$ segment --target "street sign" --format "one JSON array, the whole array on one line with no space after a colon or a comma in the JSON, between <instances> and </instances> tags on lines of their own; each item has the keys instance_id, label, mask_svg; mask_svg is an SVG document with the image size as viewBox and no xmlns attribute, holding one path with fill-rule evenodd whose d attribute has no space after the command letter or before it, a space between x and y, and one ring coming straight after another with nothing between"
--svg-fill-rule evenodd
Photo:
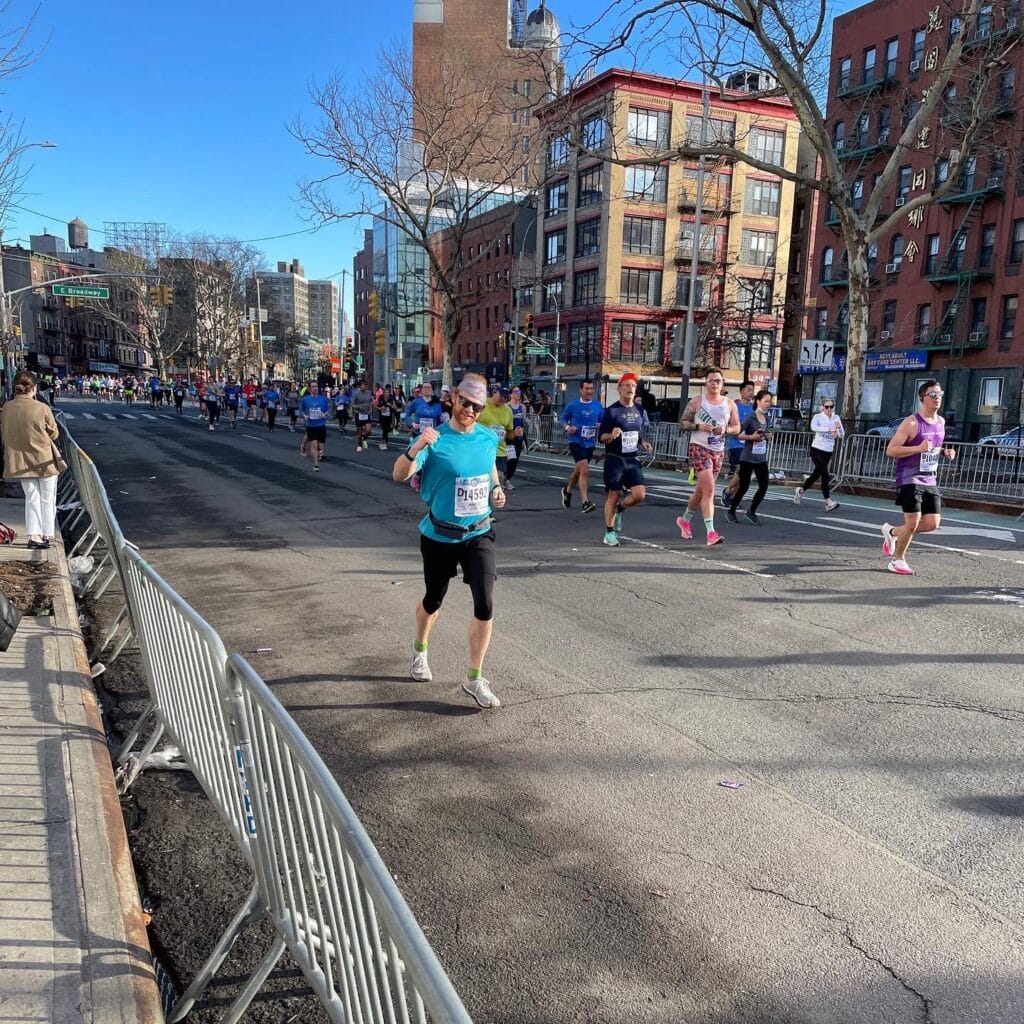
<instances>
[{"instance_id":1,"label":"street sign","mask_svg":"<svg viewBox=\"0 0 1024 1024\"><path fill-rule=\"evenodd\" d=\"M835 345L830 341L818 339L804 339L801 345L799 360L800 366L810 369L820 369L827 372L831 370L835 353Z\"/></svg>"},{"instance_id":2,"label":"street sign","mask_svg":"<svg viewBox=\"0 0 1024 1024\"><path fill-rule=\"evenodd\" d=\"M76 286L55 284L51 287L53 295L58 296L105 299L109 299L109 290L107 287L95 286Z\"/></svg>"},{"instance_id":3,"label":"street sign","mask_svg":"<svg viewBox=\"0 0 1024 1024\"><path fill-rule=\"evenodd\" d=\"M528 355L546 355L550 354L548 349L543 346L527 345L525 350Z\"/></svg>"},{"instance_id":4,"label":"street sign","mask_svg":"<svg viewBox=\"0 0 1024 1024\"><path fill-rule=\"evenodd\" d=\"M262 341L267 342L273 342L277 340L277 337L273 335L261 335Z\"/></svg>"}]
</instances>

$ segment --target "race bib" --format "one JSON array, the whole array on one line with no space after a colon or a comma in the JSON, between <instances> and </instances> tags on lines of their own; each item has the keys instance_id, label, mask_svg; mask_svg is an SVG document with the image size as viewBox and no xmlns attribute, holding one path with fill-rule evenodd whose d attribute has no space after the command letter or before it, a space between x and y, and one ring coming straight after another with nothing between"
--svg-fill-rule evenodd
<instances>
[{"instance_id":1,"label":"race bib","mask_svg":"<svg viewBox=\"0 0 1024 1024\"><path fill-rule=\"evenodd\" d=\"M724 451L726 439L724 435L718 435L710 432L707 436L707 445L709 450L718 451Z\"/></svg>"},{"instance_id":2,"label":"race bib","mask_svg":"<svg viewBox=\"0 0 1024 1024\"><path fill-rule=\"evenodd\" d=\"M357 420L360 422L364 422L369 421L370 418L369 414L363 413L357 413Z\"/></svg>"},{"instance_id":3,"label":"race bib","mask_svg":"<svg viewBox=\"0 0 1024 1024\"><path fill-rule=\"evenodd\" d=\"M757 455L766 455L767 453L768 444L767 439L753 442L751 450L752 454Z\"/></svg>"},{"instance_id":4,"label":"race bib","mask_svg":"<svg viewBox=\"0 0 1024 1024\"><path fill-rule=\"evenodd\" d=\"M932 475L936 474L941 454L941 448L933 448L932 451L920 453L919 473L922 475Z\"/></svg>"},{"instance_id":5,"label":"race bib","mask_svg":"<svg viewBox=\"0 0 1024 1024\"><path fill-rule=\"evenodd\" d=\"M489 473L476 476L466 477L462 476L456 477L455 486L454 514L456 518L464 517L479 518L488 513L488 500L491 486Z\"/></svg>"},{"instance_id":6,"label":"race bib","mask_svg":"<svg viewBox=\"0 0 1024 1024\"><path fill-rule=\"evenodd\" d=\"M509 445L507 451L507 459L510 463L514 461L518 458L518 454L514 446Z\"/></svg>"},{"instance_id":7,"label":"race bib","mask_svg":"<svg viewBox=\"0 0 1024 1024\"><path fill-rule=\"evenodd\" d=\"M492 430L499 440L499 442L504 441L506 437L506 428L501 425L496 425L491 428Z\"/></svg>"},{"instance_id":8,"label":"race bib","mask_svg":"<svg viewBox=\"0 0 1024 1024\"><path fill-rule=\"evenodd\" d=\"M418 430L422 431L429 428L433 428L435 424L435 420L433 418L425 417L419 419L417 423Z\"/></svg>"},{"instance_id":9,"label":"race bib","mask_svg":"<svg viewBox=\"0 0 1024 1024\"><path fill-rule=\"evenodd\" d=\"M639 431L624 431L621 435L621 450L623 454L635 453L637 451L640 433Z\"/></svg>"},{"instance_id":10,"label":"race bib","mask_svg":"<svg viewBox=\"0 0 1024 1024\"><path fill-rule=\"evenodd\" d=\"M587 440L594 439L596 436L596 432L597 428L593 426L584 426L580 428L580 435L582 439Z\"/></svg>"},{"instance_id":11,"label":"race bib","mask_svg":"<svg viewBox=\"0 0 1024 1024\"><path fill-rule=\"evenodd\" d=\"M270 410L276 410L277 406L277 401L267 401L267 408Z\"/></svg>"}]
</instances>

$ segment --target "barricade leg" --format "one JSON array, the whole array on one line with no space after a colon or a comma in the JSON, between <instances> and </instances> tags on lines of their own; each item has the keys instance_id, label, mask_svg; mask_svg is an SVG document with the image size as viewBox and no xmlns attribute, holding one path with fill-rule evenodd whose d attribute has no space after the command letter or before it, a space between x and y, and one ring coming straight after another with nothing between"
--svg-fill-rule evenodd
<instances>
[{"instance_id":1,"label":"barricade leg","mask_svg":"<svg viewBox=\"0 0 1024 1024\"><path fill-rule=\"evenodd\" d=\"M286 945L283 938L278 937L225 1015L222 1019L222 1024L237 1024L253 999L259 991L285 951Z\"/></svg>"},{"instance_id":2,"label":"barricade leg","mask_svg":"<svg viewBox=\"0 0 1024 1024\"><path fill-rule=\"evenodd\" d=\"M125 795L144 768L147 760L164 734L164 725L160 722L149 739L138 754L128 753L119 765L115 775L119 795Z\"/></svg>"},{"instance_id":3,"label":"barricade leg","mask_svg":"<svg viewBox=\"0 0 1024 1024\"><path fill-rule=\"evenodd\" d=\"M246 900L224 932L215 947L195 978L176 1003L167 1019L167 1024L178 1024L185 1019L197 1000L201 998L246 927L265 913L260 903L258 886L254 884Z\"/></svg>"},{"instance_id":4,"label":"barricade leg","mask_svg":"<svg viewBox=\"0 0 1024 1024\"><path fill-rule=\"evenodd\" d=\"M115 755L114 763L119 766L126 760L146 724L155 711L155 701L149 701Z\"/></svg>"},{"instance_id":5,"label":"barricade leg","mask_svg":"<svg viewBox=\"0 0 1024 1024\"><path fill-rule=\"evenodd\" d=\"M99 643L89 654L89 660L90 664L96 661L114 640L123 626L125 631L107 661L112 663L120 654L133 634L127 604L124 604L116 618Z\"/></svg>"}]
</instances>

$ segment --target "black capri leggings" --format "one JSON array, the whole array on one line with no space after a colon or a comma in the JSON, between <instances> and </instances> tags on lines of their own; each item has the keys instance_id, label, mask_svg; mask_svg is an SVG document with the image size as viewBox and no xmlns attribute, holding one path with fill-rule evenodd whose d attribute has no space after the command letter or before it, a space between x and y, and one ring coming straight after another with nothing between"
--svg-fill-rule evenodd
<instances>
[{"instance_id":1,"label":"black capri leggings","mask_svg":"<svg viewBox=\"0 0 1024 1024\"><path fill-rule=\"evenodd\" d=\"M474 619L487 622L493 618L493 590L496 577L496 562L494 550L494 532L490 531L466 541L448 543L436 541L421 534L421 552L423 559L425 593L422 603L424 610L431 615L439 610L446 595L450 581L461 566L465 583L470 587L474 606Z\"/></svg>"},{"instance_id":2,"label":"black capri leggings","mask_svg":"<svg viewBox=\"0 0 1024 1024\"><path fill-rule=\"evenodd\" d=\"M755 514L767 491L769 484L769 469L767 461L755 463L746 461L740 461L738 469L738 484L731 501L731 510L734 514L750 485L752 475L756 476L758 484L757 490L750 504L749 511Z\"/></svg>"},{"instance_id":3,"label":"black capri leggings","mask_svg":"<svg viewBox=\"0 0 1024 1024\"><path fill-rule=\"evenodd\" d=\"M827 502L830 498L831 480L829 469L829 465L833 452L811 447L810 454L814 467L813 471L803 484L803 490L807 492L820 477L823 497Z\"/></svg>"}]
</instances>

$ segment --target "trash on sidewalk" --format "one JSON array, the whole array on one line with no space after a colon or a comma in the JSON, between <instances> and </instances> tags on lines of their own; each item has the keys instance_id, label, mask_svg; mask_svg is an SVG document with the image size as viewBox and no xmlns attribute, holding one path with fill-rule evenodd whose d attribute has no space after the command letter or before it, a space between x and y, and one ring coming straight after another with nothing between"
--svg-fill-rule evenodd
<instances>
[{"instance_id":1,"label":"trash on sidewalk","mask_svg":"<svg viewBox=\"0 0 1024 1024\"><path fill-rule=\"evenodd\" d=\"M269 647L258 647L255 649L255 653L260 654L264 654L271 653L273 648Z\"/></svg>"},{"instance_id":2,"label":"trash on sidewalk","mask_svg":"<svg viewBox=\"0 0 1024 1024\"><path fill-rule=\"evenodd\" d=\"M87 555L70 558L68 564L69 572L74 575L81 575L86 574L92 571L95 564L94 557Z\"/></svg>"},{"instance_id":3,"label":"trash on sidewalk","mask_svg":"<svg viewBox=\"0 0 1024 1024\"><path fill-rule=\"evenodd\" d=\"M665 899L671 898L672 894L671 892L658 890L649 890L649 895L653 896L658 898Z\"/></svg>"},{"instance_id":4,"label":"trash on sidewalk","mask_svg":"<svg viewBox=\"0 0 1024 1024\"><path fill-rule=\"evenodd\" d=\"M149 755L145 762L144 768L153 768L159 770L189 770L189 765L182 757L180 749L172 744L159 751L155 751Z\"/></svg>"},{"instance_id":5,"label":"trash on sidewalk","mask_svg":"<svg viewBox=\"0 0 1024 1024\"><path fill-rule=\"evenodd\" d=\"M729 779L724 779L719 781L719 785L725 788L737 790L745 787L745 783Z\"/></svg>"},{"instance_id":6,"label":"trash on sidewalk","mask_svg":"<svg viewBox=\"0 0 1024 1024\"><path fill-rule=\"evenodd\" d=\"M90 676L95 679L106 672L106 667L102 662L96 662L90 668Z\"/></svg>"},{"instance_id":7,"label":"trash on sidewalk","mask_svg":"<svg viewBox=\"0 0 1024 1024\"><path fill-rule=\"evenodd\" d=\"M80 501L74 501L56 506L56 511L60 512L64 512L78 509L82 507Z\"/></svg>"}]
</instances>

